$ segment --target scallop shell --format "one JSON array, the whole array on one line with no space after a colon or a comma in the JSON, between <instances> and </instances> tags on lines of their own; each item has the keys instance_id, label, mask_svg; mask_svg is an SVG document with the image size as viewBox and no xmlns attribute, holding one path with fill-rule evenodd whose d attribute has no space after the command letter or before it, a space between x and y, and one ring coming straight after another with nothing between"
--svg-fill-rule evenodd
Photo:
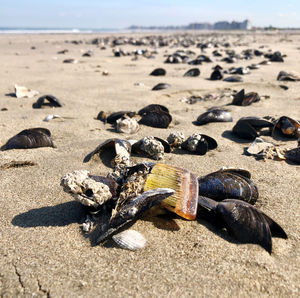
<instances>
[{"instance_id":1,"label":"scallop shell","mask_svg":"<svg viewBox=\"0 0 300 298\"><path fill-rule=\"evenodd\" d=\"M124 231L119 233L113 236L112 237L112 238L115 242L117 244L122 248L134 251L140 249L144 247L146 243L146 240L144 236L140 233L134 230L126 230Z\"/></svg>"}]
</instances>

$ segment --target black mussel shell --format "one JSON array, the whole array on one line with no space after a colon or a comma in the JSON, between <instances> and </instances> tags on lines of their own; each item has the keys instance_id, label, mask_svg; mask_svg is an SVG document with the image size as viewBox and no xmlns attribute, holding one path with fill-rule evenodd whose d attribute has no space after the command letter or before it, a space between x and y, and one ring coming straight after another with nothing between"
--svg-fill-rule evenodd
<instances>
[{"instance_id":1,"label":"black mussel shell","mask_svg":"<svg viewBox=\"0 0 300 298\"><path fill-rule=\"evenodd\" d=\"M267 57L266 56L265 54L265 58L270 58L269 59L270 61L275 62L284 62L283 56L282 56L281 52L277 51L275 52L269 56Z\"/></svg>"},{"instance_id":2,"label":"black mussel shell","mask_svg":"<svg viewBox=\"0 0 300 298\"><path fill-rule=\"evenodd\" d=\"M132 118L133 117L137 114L135 112L127 111L117 111L119 112L115 112L111 114L106 118L106 122L111 124L115 124L117 120L125 116L125 115Z\"/></svg>"},{"instance_id":3,"label":"black mussel shell","mask_svg":"<svg viewBox=\"0 0 300 298\"><path fill-rule=\"evenodd\" d=\"M1 148L2 150L19 149L26 149L42 147L54 147L54 145L51 138L51 134L49 130L45 128L30 128L32 129L27 129L22 131L7 141L7 143Z\"/></svg>"},{"instance_id":4,"label":"black mussel shell","mask_svg":"<svg viewBox=\"0 0 300 298\"><path fill-rule=\"evenodd\" d=\"M62 107L62 105L58 99L55 96L51 95L45 95L38 98L37 102L36 102L31 106L34 108L51 107Z\"/></svg>"},{"instance_id":5,"label":"black mussel shell","mask_svg":"<svg viewBox=\"0 0 300 298\"><path fill-rule=\"evenodd\" d=\"M297 164L300 164L300 147L296 147L296 148L286 151L285 156L286 159L293 162Z\"/></svg>"},{"instance_id":6,"label":"black mussel shell","mask_svg":"<svg viewBox=\"0 0 300 298\"><path fill-rule=\"evenodd\" d=\"M167 128L171 122L172 121L172 117L169 113L161 111L159 112L151 112L145 113L143 114L141 120L140 118L139 124L141 124L152 127L159 128Z\"/></svg>"},{"instance_id":7,"label":"black mussel shell","mask_svg":"<svg viewBox=\"0 0 300 298\"><path fill-rule=\"evenodd\" d=\"M231 114L227 110L216 108L215 109L211 109L204 113L200 115L197 119L197 123L198 125L202 125L206 124L210 122L232 122L232 118Z\"/></svg>"},{"instance_id":8,"label":"black mussel shell","mask_svg":"<svg viewBox=\"0 0 300 298\"><path fill-rule=\"evenodd\" d=\"M193 60L192 60L187 63L190 65L201 65L203 60L202 60L198 58Z\"/></svg>"},{"instance_id":9,"label":"black mussel shell","mask_svg":"<svg viewBox=\"0 0 300 298\"><path fill-rule=\"evenodd\" d=\"M153 70L150 74L150 75L155 76L165 76L166 74L166 70L162 68L157 68Z\"/></svg>"},{"instance_id":10,"label":"black mussel shell","mask_svg":"<svg viewBox=\"0 0 300 298\"><path fill-rule=\"evenodd\" d=\"M274 135L275 130L278 129L284 136L291 137L300 137L300 123L297 121L291 118L286 116L281 116L276 122L274 126L273 133Z\"/></svg>"},{"instance_id":11,"label":"black mussel shell","mask_svg":"<svg viewBox=\"0 0 300 298\"><path fill-rule=\"evenodd\" d=\"M197 68L193 68L189 70L184 74L184 77L195 77L200 75L200 70Z\"/></svg>"},{"instance_id":12,"label":"black mussel shell","mask_svg":"<svg viewBox=\"0 0 300 298\"><path fill-rule=\"evenodd\" d=\"M153 112L158 112L158 113L162 111L168 113L169 113L169 112L168 108L162 105L156 104L151 104L143 108L138 111L138 114L141 116L146 113Z\"/></svg>"},{"instance_id":13,"label":"black mussel shell","mask_svg":"<svg viewBox=\"0 0 300 298\"><path fill-rule=\"evenodd\" d=\"M101 121L105 123L107 118L107 116L105 112L104 111L100 111L97 116L96 119Z\"/></svg>"},{"instance_id":14,"label":"black mussel shell","mask_svg":"<svg viewBox=\"0 0 300 298\"><path fill-rule=\"evenodd\" d=\"M258 132L260 129L269 127L269 128L273 127L273 123L265 119L256 117L244 117L240 119L239 119L235 125L232 130L233 133L240 137L244 139L254 140L258 135Z\"/></svg>"},{"instance_id":15,"label":"black mussel shell","mask_svg":"<svg viewBox=\"0 0 300 298\"><path fill-rule=\"evenodd\" d=\"M198 202L200 208L198 208L200 217L202 217L203 211L204 209L208 210L209 214L212 215L214 222L217 222L219 227L225 227L228 233L237 240L243 243L251 243L260 245L271 254L272 250L272 236L287 239L287 236L285 232L276 222L261 211L248 203L239 200L231 199L227 199L221 202L217 202L208 198L200 196ZM206 216L206 220L210 217Z\"/></svg>"},{"instance_id":16,"label":"black mussel shell","mask_svg":"<svg viewBox=\"0 0 300 298\"><path fill-rule=\"evenodd\" d=\"M244 175L239 174L238 171L234 171L230 169L225 171L221 170L209 174L203 177L198 177L199 189L199 195L205 196L218 201L221 201L228 198L231 198L245 201L249 203L253 204L257 201L259 194L256 185L248 178Z\"/></svg>"},{"instance_id":17,"label":"black mussel shell","mask_svg":"<svg viewBox=\"0 0 300 298\"><path fill-rule=\"evenodd\" d=\"M219 80L223 79L223 75L221 70L220 69L216 69L211 73L210 80Z\"/></svg>"},{"instance_id":18,"label":"black mussel shell","mask_svg":"<svg viewBox=\"0 0 300 298\"><path fill-rule=\"evenodd\" d=\"M167 188L160 188L147 191L135 197L130 199L122 204L120 204L121 208L120 210L115 210L115 214L111 218L108 225L98 238L96 243L100 243L113 234L122 227L127 224L136 220L152 207L160 203L164 199L175 193L174 190Z\"/></svg>"},{"instance_id":19,"label":"black mussel shell","mask_svg":"<svg viewBox=\"0 0 300 298\"><path fill-rule=\"evenodd\" d=\"M284 85L280 85L278 86L284 90L288 90L290 88L288 86Z\"/></svg>"},{"instance_id":20,"label":"black mussel shell","mask_svg":"<svg viewBox=\"0 0 300 298\"><path fill-rule=\"evenodd\" d=\"M231 82L243 82L243 78L242 77L237 75L232 75L234 76L230 76L223 79L225 80L222 81Z\"/></svg>"},{"instance_id":21,"label":"black mussel shell","mask_svg":"<svg viewBox=\"0 0 300 298\"><path fill-rule=\"evenodd\" d=\"M251 104L260 100L258 93L254 92L250 92L246 94L245 93L244 89L242 89L236 94L234 96L232 103L233 105L246 106Z\"/></svg>"},{"instance_id":22,"label":"black mussel shell","mask_svg":"<svg viewBox=\"0 0 300 298\"><path fill-rule=\"evenodd\" d=\"M151 89L154 91L156 91L166 89L170 87L171 87L171 85L166 83L160 83L156 85Z\"/></svg>"}]
</instances>

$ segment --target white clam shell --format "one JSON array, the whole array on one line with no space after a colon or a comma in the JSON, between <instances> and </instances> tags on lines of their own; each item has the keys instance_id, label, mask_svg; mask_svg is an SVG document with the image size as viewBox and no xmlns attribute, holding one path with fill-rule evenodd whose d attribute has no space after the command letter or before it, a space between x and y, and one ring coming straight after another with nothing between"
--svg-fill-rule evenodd
<instances>
[{"instance_id":1,"label":"white clam shell","mask_svg":"<svg viewBox=\"0 0 300 298\"><path fill-rule=\"evenodd\" d=\"M112 237L115 242L122 248L134 251L140 249L144 247L146 243L146 240L144 236L140 233L134 230L126 230L117 234Z\"/></svg>"}]
</instances>

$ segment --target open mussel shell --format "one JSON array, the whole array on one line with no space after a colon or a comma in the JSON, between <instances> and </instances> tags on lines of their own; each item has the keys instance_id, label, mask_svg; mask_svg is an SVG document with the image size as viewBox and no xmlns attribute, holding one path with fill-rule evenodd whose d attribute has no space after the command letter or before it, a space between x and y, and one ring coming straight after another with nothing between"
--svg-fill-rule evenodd
<instances>
[{"instance_id":1,"label":"open mussel shell","mask_svg":"<svg viewBox=\"0 0 300 298\"><path fill-rule=\"evenodd\" d=\"M193 68L189 70L182 76L187 77L195 77L200 75L200 70L197 68Z\"/></svg>"},{"instance_id":2,"label":"open mussel shell","mask_svg":"<svg viewBox=\"0 0 300 298\"><path fill-rule=\"evenodd\" d=\"M91 152L85 157L83 162L89 162L92 157L96 154L100 154L105 151L112 153L111 158L111 163L117 163L116 158L120 158L124 162L126 160L128 160L129 162L131 150L131 145L128 141L115 138L111 138L113 139L108 139L96 147L96 149Z\"/></svg>"},{"instance_id":3,"label":"open mussel shell","mask_svg":"<svg viewBox=\"0 0 300 298\"><path fill-rule=\"evenodd\" d=\"M297 121L291 118L286 116L281 116L276 122L274 126L272 134L274 135L276 129L280 131L284 136L289 137L296 137L296 138L300 137L300 123Z\"/></svg>"},{"instance_id":4,"label":"open mussel shell","mask_svg":"<svg viewBox=\"0 0 300 298\"><path fill-rule=\"evenodd\" d=\"M248 177L247 171L241 170L225 169L227 170L220 170L198 178L199 190L199 195L208 197L215 200L220 201L225 199L230 198L241 200L253 204L257 201L259 195L257 187Z\"/></svg>"},{"instance_id":5,"label":"open mussel shell","mask_svg":"<svg viewBox=\"0 0 300 298\"><path fill-rule=\"evenodd\" d=\"M98 238L97 243L104 241L108 237L113 234L117 231L122 227L136 220L152 207L160 203L164 199L170 196L174 193L174 190L169 188L158 188L146 191L139 195L133 198L129 199L122 205L121 209L117 210L113 214L104 230Z\"/></svg>"},{"instance_id":6,"label":"open mussel shell","mask_svg":"<svg viewBox=\"0 0 300 298\"><path fill-rule=\"evenodd\" d=\"M38 98L38 100L31 106L34 108L52 107L62 107L62 105L58 99L55 96L51 95L45 95Z\"/></svg>"},{"instance_id":7,"label":"open mussel shell","mask_svg":"<svg viewBox=\"0 0 300 298\"><path fill-rule=\"evenodd\" d=\"M5 145L1 148L2 150L19 149L28 149L42 147L55 147L51 138L51 134L49 130L45 128L30 128L32 129L27 129L22 131L13 137L9 139Z\"/></svg>"},{"instance_id":8,"label":"open mussel shell","mask_svg":"<svg viewBox=\"0 0 300 298\"><path fill-rule=\"evenodd\" d=\"M115 124L117 120L125 116L127 116L131 118L135 116L136 114L135 112L127 111L117 111L119 112L115 112L111 114L106 118L106 122L110 124Z\"/></svg>"},{"instance_id":9,"label":"open mussel shell","mask_svg":"<svg viewBox=\"0 0 300 298\"><path fill-rule=\"evenodd\" d=\"M209 198L200 196L198 201L201 212L200 217L202 217L203 209L207 210L211 213L213 220L218 223L218 227L226 228L227 232L234 238L243 243L251 243L260 245L271 254L272 250L272 236L287 239L287 236L285 232L276 222L261 211L248 203L239 200L231 199L227 199L221 202L217 202Z\"/></svg>"},{"instance_id":10,"label":"open mussel shell","mask_svg":"<svg viewBox=\"0 0 300 298\"><path fill-rule=\"evenodd\" d=\"M260 100L260 96L255 92L250 92L246 94L244 89L243 89L236 94L234 96L232 103L234 105L242 106L246 106L251 104Z\"/></svg>"},{"instance_id":11,"label":"open mussel shell","mask_svg":"<svg viewBox=\"0 0 300 298\"><path fill-rule=\"evenodd\" d=\"M155 76L165 76L166 74L166 70L162 68L157 68L153 70L150 74L150 75Z\"/></svg>"},{"instance_id":12,"label":"open mussel shell","mask_svg":"<svg viewBox=\"0 0 300 298\"><path fill-rule=\"evenodd\" d=\"M263 128L271 128L275 125L273 123L265 119L256 117L241 117L237 122L234 127L233 126L232 132L238 136L244 139L254 140L258 135L258 131Z\"/></svg>"},{"instance_id":13,"label":"open mussel shell","mask_svg":"<svg viewBox=\"0 0 300 298\"><path fill-rule=\"evenodd\" d=\"M297 164L300 164L300 148L299 146L295 148L290 150L286 151L285 156L286 159L293 162Z\"/></svg>"},{"instance_id":14,"label":"open mussel shell","mask_svg":"<svg viewBox=\"0 0 300 298\"><path fill-rule=\"evenodd\" d=\"M213 108L215 109L210 109L206 112L200 115L197 119L197 124L199 125L203 125L212 122L232 122L232 118L231 113L226 110L218 108Z\"/></svg>"},{"instance_id":15,"label":"open mussel shell","mask_svg":"<svg viewBox=\"0 0 300 298\"><path fill-rule=\"evenodd\" d=\"M134 251L143 248L147 242L144 236L140 233L134 230L126 230L124 231L112 236L112 238L115 242L116 244L122 248Z\"/></svg>"},{"instance_id":16,"label":"open mussel shell","mask_svg":"<svg viewBox=\"0 0 300 298\"><path fill-rule=\"evenodd\" d=\"M171 85L166 83L160 83L156 85L151 89L154 91L156 91L166 89L171 87Z\"/></svg>"},{"instance_id":17,"label":"open mussel shell","mask_svg":"<svg viewBox=\"0 0 300 298\"><path fill-rule=\"evenodd\" d=\"M160 187L166 187L174 189L175 193L163 201L162 204L164 207L173 212L186 219L191 220L195 219L197 210L198 192L198 184L196 176L187 170L176 167L158 163L154 165L147 177L144 187L144 190L148 190L153 189Z\"/></svg>"}]
</instances>

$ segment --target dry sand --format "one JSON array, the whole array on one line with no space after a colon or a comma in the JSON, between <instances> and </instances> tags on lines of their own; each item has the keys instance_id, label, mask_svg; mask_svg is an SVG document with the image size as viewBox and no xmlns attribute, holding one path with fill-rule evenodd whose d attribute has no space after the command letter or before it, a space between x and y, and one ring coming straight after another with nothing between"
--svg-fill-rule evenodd
<instances>
[{"instance_id":1,"label":"dry sand","mask_svg":"<svg viewBox=\"0 0 300 298\"><path fill-rule=\"evenodd\" d=\"M244 76L244 83L231 83L207 80L212 68L217 62L200 65L201 74L199 78L181 77L191 66L184 64L163 64L165 51L172 54L176 49L162 48L155 59L142 58L132 62L132 56L119 58L114 57L109 46L105 51L88 44L74 45L63 40L90 40L93 35L0 35L0 63L1 67L0 94L0 107L9 109L0 113L0 145L4 144L8 139L22 130L31 127L44 127L50 129L57 148L41 148L29 150L13 150L0 152L1 164L14 160L30 160L36 162L37 166L0 170L2 212L0 218L1 245L0 250L0 295L5 297L18 296L45 296L49 297L136 296L142 297L159 296L179 297L196 296L239 296L246 297L264 296L299 297L299 255L299 166L273 160L257 161L252 157L242 155L249 142L234 142L229 132L240 117L253 115L258 116L271 115L277 117L284 115L300 119L300 82L284 83L290 88L285 92L276 79L279 70L300 70L300 34L243 34L239 36L242 45L236 47L237 52L247 48L257 48L262 45L287 55L284 63L273 63ZM204 156L169 154L164 157L164 163L187 168L199 176L218 170L221 166L247 168L258 187L260 195L257 206L281 225L289 236L288 240L273 238L273 252L271 256L258 245L240 244L233 240L223 231L219 231L206 222L175 220L179 227L179 231L168 230L159 219L146 219L137 221L134 228L144 234L148 240L146 248L136 252L132 252L113 247L91 246L89 240L83 237L80 228L84 215L81 206L62 190L60 179L65 173L78 169L86 169L95 174L105 175L109 170L99 160L84 164L82 159L103 140L113 137L128 138L111 130L110 126L94 119L100 110L111 112L124 109L137 110L152 102L167 105L177 124L167 129L143 127L133 138L138 139L147 135L166 137L174 130L183 131L187 136L195 132L202 132L213 137L218 141L219 147ZM191 105L179 101L181 97L192 95L203 95L210 92L218 92L226 88L258 92L271 97L247 107L230 106L234 123L213 123L198 128L191 123L209 107L230 103L228 99L212 102L208 101ZM13 92L14 83L36 89L42 94L53 94L63 102L64 107L59 109L32 109L32 104L37 99L19 99L5 95ZM44 117L51 113L76 118L63 121L43 122ZM148 76L155 67L164 67L168 74L162 78ZM155 92L150 89L159 82L171 83L170 89ZM81 57L82 50L94 49L95 57ZM260 62L263 58L256 58L250 61L239 61L236 66L248 65L253 62ZM64 58L75 58L79 60L79 64L62 64ZM293 148L297 145L295 140L286 142L287 147ZM57 50L70 49L66 55L57 55ZM230 40L237 40L236 34L226 36ZM108 70L110 76L102 76L102 70ZM132 50L138 48L124 45L124 49ZM135 158L135 162L149 160L144 158ZM143 86L135 86L136 82L143 82ZM227 68L233 65L221 63ZM214 49L207 49L208 55ZM199 55L201 50L194 49Z\"/></svg>"}]
</instances>

